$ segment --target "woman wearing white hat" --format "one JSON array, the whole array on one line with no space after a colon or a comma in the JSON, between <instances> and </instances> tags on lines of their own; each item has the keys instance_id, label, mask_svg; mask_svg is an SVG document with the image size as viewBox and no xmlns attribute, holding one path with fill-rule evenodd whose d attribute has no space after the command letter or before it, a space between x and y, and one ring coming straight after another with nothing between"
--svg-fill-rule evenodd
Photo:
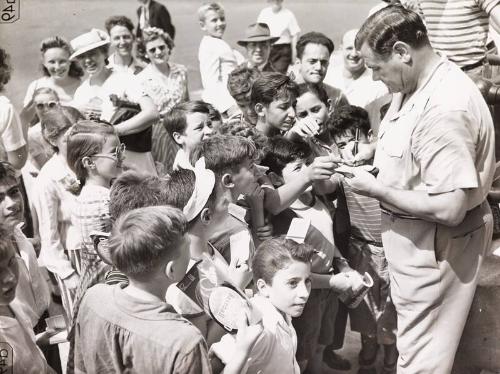
<instances>
[{"instance_id":1,"label":"woman wearing white hat","mask_svg":"<svg viewBox=\"0 0 500 374\"><path fill-rule=\"evenodd\" d=\"M75 92L74 104L86 117L97 118L110 122L117 109L109 96L115 95L120 99L139 104L141 110L130 118L115 125L115 130L127 148L125 155L124 167L141 170L156 175L156 169L151 153L151 126L158 118L158 112L152 100L142 89L135 76L126 72L116 72L106 67L106 59L108 55L109 37L104 31L94 29L73 39L71 44L75 52L71 55L70 59L76 59L80 62L88 77Z\"/></svg>"}]
</instances>

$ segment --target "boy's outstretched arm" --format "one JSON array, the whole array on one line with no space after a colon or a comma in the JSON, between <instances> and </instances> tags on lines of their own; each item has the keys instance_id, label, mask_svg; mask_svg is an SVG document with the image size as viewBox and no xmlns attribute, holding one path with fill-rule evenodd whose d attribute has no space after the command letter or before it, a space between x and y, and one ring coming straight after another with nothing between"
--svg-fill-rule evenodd
<instances>
[{"instance_id":1,"label":"boy's outstretched arm","mask_svg":"<svg viewBox=\"0 0 500 374\"><path fill-rule=\"evenodd\" d=\"M312 164L303 168L296 178L276 189L270 189L266 188L266 193L264 202L264 206L267 211L274 215L278 214L282 211L290 206L313 182L317 183L321 181L328 181L334 172L334 170L337 165L329 156L319 156L321 157L316 157Z\"/></svg>"}]
</instances>

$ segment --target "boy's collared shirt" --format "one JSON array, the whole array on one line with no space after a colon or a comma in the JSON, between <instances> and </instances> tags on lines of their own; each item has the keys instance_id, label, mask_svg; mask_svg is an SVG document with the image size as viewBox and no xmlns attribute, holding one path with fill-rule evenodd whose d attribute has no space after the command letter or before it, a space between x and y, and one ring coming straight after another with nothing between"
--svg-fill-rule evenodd
<instances>
[{"instance_id":1,"label":"boy's collared shirt","mask_svg":"<svg viewBox=\"0 0 500 374\"><path fill-rule=\"evenodd\" d=\"M41 351L35 342L35 336L33 331L29 326L30 318L24 314L24 310L19 308L16 304L11 303L9 307L14 315L14 318L6 316L0 316L0 341L9 344L13 351L12 363L7 359L2 359L2 368L8 372L28 374L36 374L55 373L48 365ZM13 365L12 367L9 367L9 363Z\"/></svg>"},{"instance_id":2,"label":"boy's collared shirt","mask_svg":"<svg viewBox=\"0 0 500 374\"><path fill-rule=\"evenodd\" d=\"M19 278L15 298L12 303L15 307L19 308L30 321L30 327L34 328L42 315L48 308L50 303L50 291L46 280L43 276L39 267L36 255L32 245L17 226L14 230L14 236L19 252L18 258Z\"/></svg>"},{"instance_id":3,"label":"boy's collared shirt","mask_svg":"<svg viewBox=\"0 0 500 374\"><path fill-rule=\"evenodd\" d=\"M248 374L267 373L281 373L300 374L300 369L296 360L295 355L297 348L297 336L292 324L290 316L283 316L267 298L257 295L252 299L252 303L262 314L262 320L263 330L257 340L254 344L244 371ZM212 345L213 352L225 363L229 362L234 355L235 343L235 339L233 335L227 334L219 342Z\"/></svg>"},{"instance_id":4,"label":"boy's collared shirt","mask_svg":"<svg viewBox=\"0 0 500 374\"><path fill-rule=\"evenodd\" d=\"M156 302L144 301L128 295L123 289L126 285L122 284L111 286L99 284L88 290L81 305L75 331L75 362L76 372L122 372L124 362L129 370L140 373L173 372L198 374L211 372L205 340L197 329L173 310L171 306L160 301ZM94 360L98 355L100 360Z\"/></svg>"},{"instance_id":5,"label":"boy's collared shirt","mask_svg":"<svg viewBox=\"0 0 500 374\"><path fill-rule=\"evenodd\" d=\"M138 60L132 57L132 59L131 63L127 66L117 64L115 60L117 58L115 57L116 53L112 53L108 58L108 62L107 67L117 72L128 73L134 75L138 74L140 72L144 69L145 65Z\"/></svg>"},{"instance_id":6,"label":"boy's collared shirt","mask_svg":"<svg viewBox=\"0 0 500 374\"><path fill-rule=\"evenodd\" d=\"M298 34L301 30L297 22L295 15L289 9L283 8L277 13L273 12L272 7L266 7L259 14L257 22L260 22L268 24L272 36L281 38L273 44L289 44L292 42L292 38Z\"/></svg>"},{"instance_id":7,"label":"boy's collared shirt","mask_svg":"<svg viewBox=\"0 0 500 374\"><path fill-rule=\"evenodd\" d=\"M199 48L198 57L203 88L202 99L211 104L221 113L226 112L231 106L236 105L227 88L227 82L229 73L245 60L242 55L230 47L228 43L221 39L206 35L202 39Z\"/></svg>"}]
</instances>

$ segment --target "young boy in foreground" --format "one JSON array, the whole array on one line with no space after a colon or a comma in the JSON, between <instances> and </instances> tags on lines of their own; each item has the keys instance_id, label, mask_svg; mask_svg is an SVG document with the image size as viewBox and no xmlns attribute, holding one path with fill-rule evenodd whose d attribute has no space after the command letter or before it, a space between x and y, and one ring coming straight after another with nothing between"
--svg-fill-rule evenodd
<instances>
[{"instance_id":1,"label":"young boy in foreground","mask_svg":"<svg viewBox=\"0 0 500 374\"><path fill-rule=\"evenodd\" d=\"M76 371L85 373L134 371L144 373L172 372L197 374L211 372L208 360L206 344L200 332L186 320L176 313L170 305L165 302L165 293L170 285L181 280L185 274L189 260L189 239L187 235L187 221L180 210L166 206L159 206L132 210L118 219L114 226L109 245L112 260L115 266L129 278L129 285L119 284L114 286L98 285L88 290L81 305L76 325L75 350L75 361Z\"/></svg>"}]
</instances>

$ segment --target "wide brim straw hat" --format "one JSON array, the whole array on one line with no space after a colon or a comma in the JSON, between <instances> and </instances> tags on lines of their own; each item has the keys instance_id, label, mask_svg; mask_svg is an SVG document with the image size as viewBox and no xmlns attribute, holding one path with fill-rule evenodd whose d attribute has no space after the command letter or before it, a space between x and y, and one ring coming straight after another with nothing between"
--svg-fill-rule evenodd
<instances>
[{"instance_id":1,"label":"wide brim straw hat","mask_svg":"<svg viewBox=\"0 0 500 374\"><path fill-rule=\"evenodd\" d=\"M89 51L108 44L110 43L109 37L107 33L101 30L97 29L93 29L71 40L70 44L74 52L70 57L70 60L73 60L77 57Z\"/></svg>"},{"instance_id":2,"label":"wide brim straw hat","mask_svg":"<svg viewBox=\"0 0 500 374\"><path fill-rule=\"evenodd\" d=\"M250 25L249 25L245 31L245 37L237 41L237 45L244 46L250 42L257 42L270 41L271 44L277 41L280 38L271 36L269 26L264 23L255 23Z\"/></svg>"}]
</instances>

